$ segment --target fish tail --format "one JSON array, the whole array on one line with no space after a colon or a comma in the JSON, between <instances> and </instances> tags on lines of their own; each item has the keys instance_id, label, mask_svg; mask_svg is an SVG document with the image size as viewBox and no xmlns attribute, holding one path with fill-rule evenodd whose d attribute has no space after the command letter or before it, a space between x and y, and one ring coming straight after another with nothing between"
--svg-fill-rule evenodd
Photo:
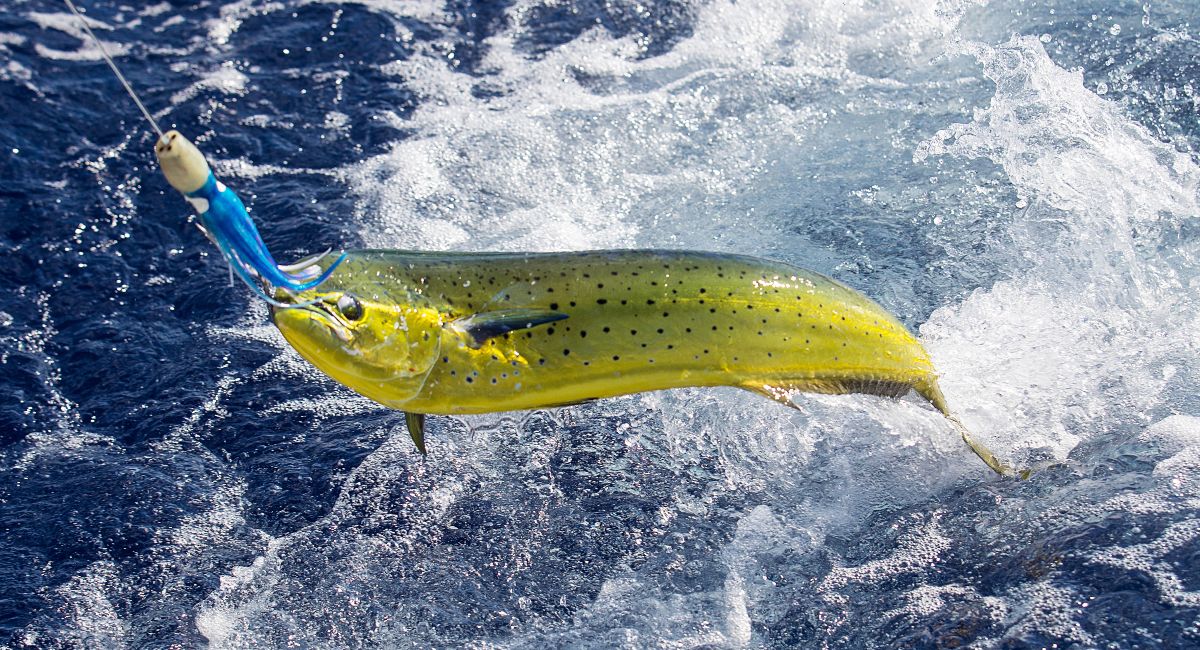
<instances>
[{"instance_id":1,"label":"fish tail","mask_svg":"<svg viewBox=\"0 0 1200 650\"><path fill-rule=\"evenodd\" d=\"M1032 473L1032 469L1017 470L1010 465L1002 461L989 449L975 438L961 421L951 412L944 396L935 379L918 382L914 387L917 393L927 400L952 423L959 432L963 440L978 457L990 468L998 474L1008 477L1027 478Z\"/></svg>"}]
</instances>

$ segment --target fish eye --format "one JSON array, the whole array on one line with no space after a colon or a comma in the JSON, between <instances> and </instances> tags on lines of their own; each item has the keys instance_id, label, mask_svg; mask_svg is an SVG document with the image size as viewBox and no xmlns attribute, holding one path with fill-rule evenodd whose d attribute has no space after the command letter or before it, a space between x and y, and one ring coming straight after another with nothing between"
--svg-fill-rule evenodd
<instances>
[{"instance_id":1,"label":"fish eye","mask_svg":"<svg viewBox=\"0 0 1200 650\"><path fill-rule=\"evenodd\" d=\"M362 318L364 311L361 303L353 296L349 294L343 294L337 301L337 308L344 318L350 321L356 321Z\"/></svg>"}]
</instances>

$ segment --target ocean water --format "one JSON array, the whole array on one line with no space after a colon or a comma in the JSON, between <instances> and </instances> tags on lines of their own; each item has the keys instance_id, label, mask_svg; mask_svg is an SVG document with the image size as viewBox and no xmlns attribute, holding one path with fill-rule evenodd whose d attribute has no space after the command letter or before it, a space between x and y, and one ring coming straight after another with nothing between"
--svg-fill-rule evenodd
<instances>
[{"instance_id":1,"label":"ocean water","mask_svg":"<svg viewBox=\"0 0 1200 650\"><path fill-rule=\"evenodd\" d=\"M797 412L737 390L695 388L544 411L429 420L429 457L414 453L401 416L325 380L287 348L258 302L236 282L156 169L150 132L65 8L52 0L8 0L0 17L0 260L0 648L252 647L1175 648L1200 646L1200 75L1200 5L1192 0L896 0L616 0L83 3L94 28L160 120L188 134L248 203L275 255L288 260L329 246L508 251L641 247L704 249L766 256L828 273L874 297L919 333L936 360L947 397L969 428L1011 463L1053 465L1022 482L992 476L941 417L916 403L857 396L801 398Z\"/></svg>"}]
</instances>

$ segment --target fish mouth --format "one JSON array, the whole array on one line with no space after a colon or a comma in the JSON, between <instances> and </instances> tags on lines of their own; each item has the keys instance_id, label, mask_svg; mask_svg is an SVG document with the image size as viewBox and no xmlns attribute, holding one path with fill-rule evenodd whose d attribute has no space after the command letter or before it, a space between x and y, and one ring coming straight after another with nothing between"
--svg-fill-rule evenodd
<instances>
[{"instance_id":1,"label":"fish mouth","mask_svg":"<svg viewBox=\"0 0 1200 650\"><path fill-rule=\"evenodd\" d=\"M268 305L270 316L276 327L282 330L286 327L297 328L301 326L301 321L309 327L316 327L323 328L343 343L348 344L353 342L354 336L353 331L338 311L335 303L326 298L310 303L293 306L283 307Z\"/></svg>"}]
</instances>

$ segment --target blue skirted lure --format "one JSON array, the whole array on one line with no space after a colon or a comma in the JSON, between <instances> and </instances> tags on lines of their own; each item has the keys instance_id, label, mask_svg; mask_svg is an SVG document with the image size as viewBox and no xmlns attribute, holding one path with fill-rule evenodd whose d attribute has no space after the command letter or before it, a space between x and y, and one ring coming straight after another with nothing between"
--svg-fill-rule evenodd
<instances>
[{"instance_id":1,"label":"blue skirted lure","mask_svg":"<svg viewBox=\"0 0 1200 650\"><path fill-rule=\"evenodd\" d=\"M302 306L296 303L282 303L271 297L263 288L263 283L293 292L301 292L321 284L344 259L344 254L322 272L315 262L326 255L326 251L291 265L278 265L266 246L242 202L235 192L217 180L199 150L177 131L167 131L156 144L156 153L168 182L179 191L198 213L201 229L225 256L232 270L258 295L272 305L285 308Z\"/></svg>"},{"instance_id":2,"label":"blue skirted lure","mask_svg":"<svg viewBox=\"0 0 1200 650\"><path fill-rule=\"evenodd\" d=\"M282 266L276 264L240 198L214 176L200 151L178 131L172 130L164 133L121 72L102 42L96 37L88 23L70 0L64 1L99 50L110 67L159 137L155 146L155 152L167 181L186 198L199 214L201 229L223 254L232 269L256 294L277 307L298 307L308 303L280 303L267 294L264 284L292 292L298 292L318 286L344 260L344 253L322 273L315 262L329 252L327 251L292 265Z\"/></svg>"},{"instance_id":3,"label":"blue skirted lure","mask_svg":"<svg viewBox=\"0 0 1200 650\"><path fill-rule=\"evenodd\" d=\"M256 280L264 280L274 286L298 292L312 288L323 282L342 261L344 254L323 272L314 265L315 261L325 256L328 250L291 265L281 266L276 263L258 232L243 203L235 192L216 179L211 171L205 183L199 190L185 194L185 198L196 210L199 216L201 229L220 250L236 274L261 297L276 306L295 307L294 303L281 303L266 295Z\"/></svg>"}]
</instances>

